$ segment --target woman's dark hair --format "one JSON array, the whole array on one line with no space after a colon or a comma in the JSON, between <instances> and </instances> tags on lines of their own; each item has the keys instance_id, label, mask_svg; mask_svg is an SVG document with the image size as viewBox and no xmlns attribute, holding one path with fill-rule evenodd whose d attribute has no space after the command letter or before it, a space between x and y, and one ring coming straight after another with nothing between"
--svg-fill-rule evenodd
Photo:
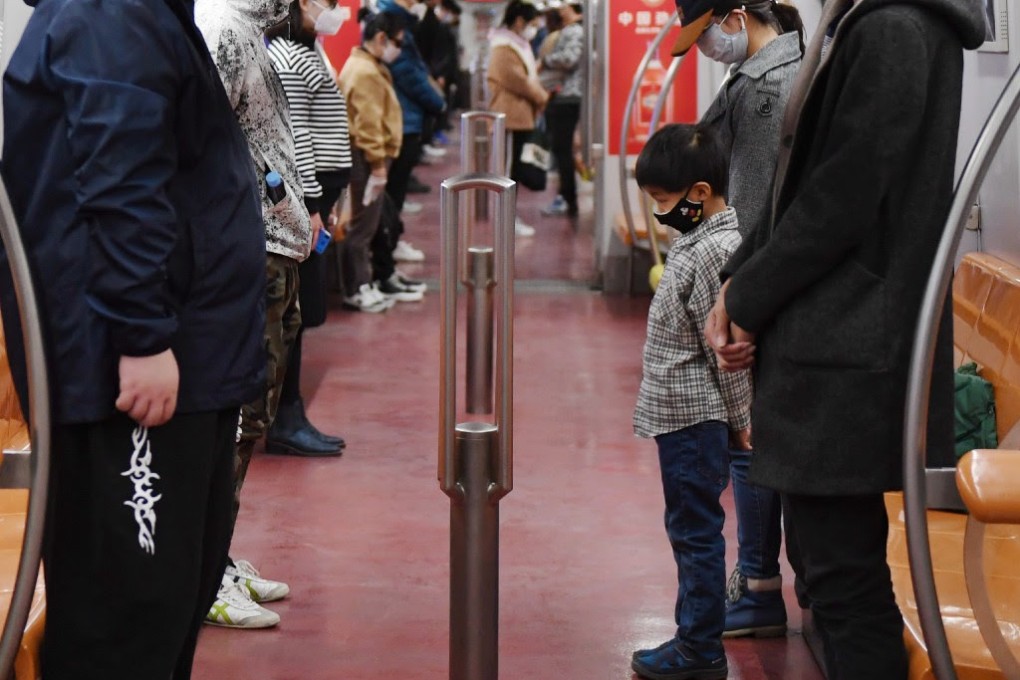
<instances>
[{"instance_id":1,"label":"woman's dark hair","mask_svg":"<svg viewBox=\"0 0 1020 680\"><path fill-rule=\"evenodd\" d=\"M804 41L805 31L804 25L799 12L796 7L778 0L757 0L757 1L745 4L738 2L719 2L713 12L713 16L723 16L734 9L741 8L762 23L771 26L777 33L782 34L795 31L799 34L801 54L805 53L805 45Z\"/></svg>"},{"instance_id":2,"label":"woman's dark hair","mask_svg":"<svg viewBox=\"0 0 1020 680\"><path fill-rule=\"evenodd\" d=\"M405 23L402 17L387 12L373 13L366 8L361 8L358 13L358 21L363 24L362 35L363 42L369 42L382 31L391 41L396 41L399 35L405 28Z\"/></svg>"},{"instance_id":3,"label":"woman's dark hair","mask_svg":"<svg viewBox=\"0 0 1020 680\"><path fill-rule=\"evenodd\" d=\"M539 16L539 11L532 3L519 0L511 0L505 11L502 23L503 26L508 27L512 26L519 17L524 19L525 23L529 23Z\"/></svg>"},{"instance_id":4,"label":"woman's dark hair","mask_svg":"<svg viewBox=\"0 0 1020 680\"><path fill-rule=\"evenodd\" d=\"M291 40L305 44L311 48L314 44L315 34L306 34L303 29L300 5L299 0L293 0L290 5L287 19L280 23L266 30L265 34L267 39L271 41L280 38Z\"/></svg>"},{"instance_id":5,"label":"woman's dark hair","mask_svg":"<svg viewBox=\"0 0 1020 680\"><path fill-rule=\"evenodd\" d=\"M637 159L635 175L639 187L655 187L670 192L689 190L697 182L707 182L715 195L726 196L728 189L728 159L716 135L711 128L698 125L680 124L670 124L660 129L648 140Z\"/></svg>"}]
</instances>

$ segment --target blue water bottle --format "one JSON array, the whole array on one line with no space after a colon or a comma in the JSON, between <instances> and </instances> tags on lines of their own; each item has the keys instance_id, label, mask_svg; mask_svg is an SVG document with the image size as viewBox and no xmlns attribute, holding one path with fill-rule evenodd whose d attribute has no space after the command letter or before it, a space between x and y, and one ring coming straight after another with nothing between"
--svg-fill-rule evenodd
<instances>
[{"instance_id":1,"label":"blue water bottle","mask_svg":"<svg viewBox=\"0 0 1020 680\"><path fill-rule=\"evenodd\" d=\"M280 203L286 196L286 192L281 175L275 171L269 171L265 176L267 188L267 194L270 200L274 205Z\"/></svg>"}]
</instances>

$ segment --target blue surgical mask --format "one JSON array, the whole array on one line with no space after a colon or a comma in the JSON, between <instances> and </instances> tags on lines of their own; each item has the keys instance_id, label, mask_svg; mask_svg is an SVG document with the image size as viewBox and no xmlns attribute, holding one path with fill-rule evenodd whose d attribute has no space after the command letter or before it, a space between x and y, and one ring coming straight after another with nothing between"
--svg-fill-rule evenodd
<instances>
[{"instance_id":1,"label":"blue surgical mask","mask_svg":"<svg viewBox=\"0 0 1020 680\"><path fill-rule=\"evenodd\" d=\"M699 48L705 56L715 61L725 64L732 64L744 61L748 58L748 35L744 18L740 15L741 25L741 30L733 34L726 33L722 28L720 23L712 22L699 38L697 42Z\"/></svg>"}]
</instances>

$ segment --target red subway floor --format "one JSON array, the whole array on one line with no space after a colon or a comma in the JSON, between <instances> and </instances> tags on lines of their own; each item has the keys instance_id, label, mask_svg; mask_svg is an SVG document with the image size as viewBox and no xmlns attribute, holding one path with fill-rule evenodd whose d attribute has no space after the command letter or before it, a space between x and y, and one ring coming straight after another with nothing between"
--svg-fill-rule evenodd
<instances>
[{"instance_id":1,"label":"red subway floor","mask_svg":"<svg viewBox=\"0 0 1020 680\"><path fill-rule=\"evenodd\" d=\"M269 606L283 617L279 627L264 632L205 628L194 673L197 679L441 680L448 677L449 503L437 485L439 293L432 289L423 303L401 304L381 316L333 310L326 325L306 333L304 390L312 419L325 431L345 435L349 446L342 458L315 460L257 455L248 474L232 555L252 560L267 576L289 582L291 597ZM544 194L522 194L518 211L539 233L517 245L518 278L575 282L573 286L522 286L516 298L515 387L515 490L501 502L500 676L505 679L628 680L631 650L660 643L674 632L675 567L662 525L663 504L654 443L632 436L630 418L638 383L648 298L607 297L585 289L593 263L590 223L575 230L566 218L542 218L538 210L555 194L552 187ZM784 639L726 641L732 679L820 680L820 675L801 636L789 568L783 564L792 631ZM410 197L426 204L423 214L406 219L407 238L427 252L428 262L404 270L432 280L438 276L438 182L456 172L455 159L417 172L434 189L429 195ZM726 526L730 566L735 555L735 524ZM732 518L732 499L726 491L727 513Z\"/></svg>"}]
</instances>

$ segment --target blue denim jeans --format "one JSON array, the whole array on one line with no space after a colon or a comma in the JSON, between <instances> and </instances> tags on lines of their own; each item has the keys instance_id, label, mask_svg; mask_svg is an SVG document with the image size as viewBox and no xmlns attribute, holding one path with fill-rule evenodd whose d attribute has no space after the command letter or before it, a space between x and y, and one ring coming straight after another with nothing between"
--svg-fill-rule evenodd
<instances>
[{"instance_id":1,"label":"blue denim jeans","mask_svg":"<svg viewBox=\"0 0 1020 680\"><path fill-rule=\"evenodd\" d=\"M720 498L728 480L728 426L723 422L709 421L655 437L658 447L665 503L665 526L678 568L679 589L675 611L677 638L703 657L712 658L722 651L721 637L725 621L725 545L722 531L725 517Z\"/></svg>"},{"instance_id":2,"label":"blue denim jeans","mask_svg":"<svg viewBox=\"0 0 1020 680\"><path fill-rule=\"evenodd\" d=\"M773 490L753 485L748 482L748 472L753 452L730 450L730 468L737 521L738 553L737 566L745 577L756 579L767 579L780 575L779 557L781 546L781 503L779 494Z\"/></svg>"}]
</instances>

